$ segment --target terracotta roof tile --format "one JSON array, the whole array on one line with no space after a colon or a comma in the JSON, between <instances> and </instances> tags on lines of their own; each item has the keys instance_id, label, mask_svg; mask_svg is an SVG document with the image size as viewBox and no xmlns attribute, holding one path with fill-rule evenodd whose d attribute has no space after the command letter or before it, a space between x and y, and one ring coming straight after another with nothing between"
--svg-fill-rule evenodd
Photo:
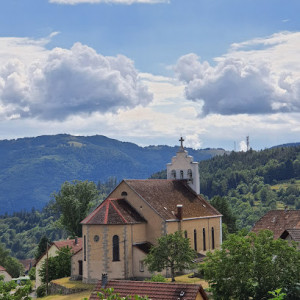
<instances>
[{"instance_id":1,"label":"terracotta roof tile","mask_svg":"<svg viewBox=\"0 0 300 300\"><path fill-rule=\"evenodd\" d=\"M31 266L32 268L35 264L35 259L25 259L23 260L19 260L20 263L24 266L24 270L27 271L31 269Z\"/></svg>"},{"instance_id":2,"label":"terracotta roof tile","mask_svg":"<svg viewBox=\"0 0 300 300\"><path fill-rule=\"evenodd\" d=\"M88 216L80 224L133 224L146 222L144 218L124 199L108 198L100 205Z\"/></svg>"},{"instance_id":3,"label":"terracotta roof tile","mask_svg":"<svg viewBox=\"0 0 300 300\"><path fill-rule=\"evenodd\" d=\"M62 247L67 247L71 248L73 253L77 253L78 251L82 249L82 238L77 238L77 244L75 243L75 239L64 240L58 241L54 241L53 244L59 249L64 248Z\"/></svg>"},{"instance_id":4,"label":"terracotta roof tile","mask_svg":"<svg viewBox=\"0 0 300 300\"><path fill-rule=\"evenodd\" d=\"M117 280L110 280L106 286L106 288L114 288L114 292L119 293L122 298L128 295L134 295L147 296L153 300L178 300L176 299L185 300L195 300L198 292L202 295L203 299L207 300L208 298L201 285L193 284L164 283L151 282L139 281ZM92 300L100 299L97 296L97 292L101 291L101 281L99 281L89 299ZM184 296L180 298L180 294L184 291Z\"/></svg>"},{"instance_id":5,"label":"terracotta roof tile","mask_svg":"<svg viewBox=\"0 0 300 300\"><path fill-rule=\"evenodd\" d=\"M0 271L6 271L6 269L0 265Z\"/></svg>"},{"instance_id":6,"label":"terracotta roof tile","mask_svg":"<svg viewBox=\"0 0 300 300\"><path fill-rule=\"evenodd\" d=\"M187 218L191 218L211 216L218 216L222 215L201 196L196 194L188 185L187 180L177 180L155 179L149 179L147 180L124 180L125 183L140 196L165 220L176 219L177 205L182 203L183 207L183 219Z\"/></svg>"},{"instance_id":7,"label":"terracotta roof tile","mask_svg":"<svg viewBox=\"0 0 300 300\"><path fill-rule=\"evenodd\" d=\"M280 237L283 232L287 229L289 229L300 228L300 210L272 210L268 212L261 218L261 219L257 221L252 229L252 231L256 233L260 231L260 230L264 230L266 229L271 230L274 234L274 238L276 239Z\"/></svg>"}]
</instances>

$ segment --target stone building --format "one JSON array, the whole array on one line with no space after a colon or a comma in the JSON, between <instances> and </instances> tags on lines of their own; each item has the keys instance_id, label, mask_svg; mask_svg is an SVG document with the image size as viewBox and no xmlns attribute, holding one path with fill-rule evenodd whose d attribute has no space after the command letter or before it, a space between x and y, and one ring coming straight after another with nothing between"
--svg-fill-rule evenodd
<instances>
[{"instance_id":1,"label":"stone building","mask_svg":"<svg viewBox=\"0 0 300 300\"><path fill-rule=\"evenodd\" d=\"M155 244L158 237L181 230L190 241L192 247L200 254L204 254L208 251L220 247L222 240L222 215L199 194L200 186L198 163L194 163L192 158L183 147L181 138L181 145L176 155L167 166L167 179L131 180L123 180L97 208L81 222L83 235L83 281L88 283L97 282L101 277L102 273L107 273L110 279L119 279L142 278L151 276L143 261L151 246Z\"/></svg>"}]
</instances>

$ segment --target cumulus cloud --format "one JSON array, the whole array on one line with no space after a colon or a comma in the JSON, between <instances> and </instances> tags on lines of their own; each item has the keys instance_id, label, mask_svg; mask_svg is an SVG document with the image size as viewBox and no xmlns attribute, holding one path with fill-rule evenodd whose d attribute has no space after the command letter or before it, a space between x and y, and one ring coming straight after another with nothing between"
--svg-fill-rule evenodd
<instances>
[{"instance_id":1,"label":"cumulus cloud","mask_svg":"<svg viewBox=\"0 0 300 300\"><path fill-rule=\"evenodd\" d=\"M203 103L203 114L207 115L211 113L216 113L225 115L240 114L267 114L281 112L300 112L300 53L298 50L300 46L300 32L296 33L282 32L263 39L256 39L237 44L233 44L228 53L215 59L215 65L210 65L207 61L202 62L196 54L188 54L180 58L175 67L175 71L179 79L185 82L186 86L186 96L189 100L198 101Z\"/></svg>"},{"instance_id":2,"label":"cumulus cloud","mask_svg":"<svg viewBox=\"0 0 300 300\"><path fill-rule=\"evenodd\" d=\"M130 5L136 3L152 4L161 3L168 3L171 1L169 0L49 0L50 3L55 3L59 4L72 5L87 3L93 4L100 3L104 3L121 4Z\"/></svg>"},{"instance_id":3,"label":"cumulus cloud","mask_svg":"<svg viewBox=\"0 0 300 300\"><path fill-rule=\"evenodd\" d=\"M120 109L126 109L135 107L139 105L146 105L152 101L152 95L141 81L138 72L135 68L133 61L126 57L121 55L115 57L103 56L90 47L77 43L70 49L55 48L49 51L39 49L36 54L42 52L38 59L29 61L24 59L21 55L7 61L0 69L0 116L9 118L28 117L37 117L41 119L55 119L62 120L72 115L81 114L90 114L96 112L116 112Z\"/></svg>"}]
</instances>

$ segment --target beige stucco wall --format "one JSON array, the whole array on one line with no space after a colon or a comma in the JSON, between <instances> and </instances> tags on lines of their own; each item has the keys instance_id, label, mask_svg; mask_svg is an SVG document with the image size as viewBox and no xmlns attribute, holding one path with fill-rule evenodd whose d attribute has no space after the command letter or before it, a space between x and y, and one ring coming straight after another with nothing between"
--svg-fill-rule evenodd
<instances>
[{"instance_id":1,"label":"beige stucco wall","mask_svg":"<svg viewBox=\"0 0 300 300\"><path fill-rule=\"evenodd\" d=\"M83 251L83 282L96 282L101 279L102 273L107 273L110 279L124 279L133 277L133 263L132 259L133 255L133 244L138 243L145 242L146 233L146 224L136 224L132 225L128 224L129 225L83 225L83 238L85 235L86 243L86 260L84 260L84 248ZM113 261L113 244L112 242L114 234L119 236L119 251L120 261ZM95 235L99 235L99 241L95 243L94 239Z\"/></svg>"},{"instance_id":2,"label":"beige stucco wall","mask_svg":"<svg viewBox=\"0 0 300 300\"><path fill-rule=\"evenodd\" d=\"M4 276L4 282L8 282L12 280L12 279L11 275L6 272L8 271L0 271L0 276Z\"/></svg>"},{"instance_id":3,"label":"beige stucco wall","mask_svg":"<svg viewBox=\"0 0 300 300\"><path fill-rule=\"evenodd\" d=\"M41 279L41 277L39 275L39 271L41 268L43 264L43 263L46 259L46 254L44 254L41 259L37 262L36 267L36 281L35 286L36 288L40 286L42 284ZM57 256L57 253L56 253L58 249L55 245L52 245L48 250L48 257L52 257Z\"/></svg>"},{"instance_id":4,"label":"beige stucco wall","mask_svg":"<svg viewBox=\"0 0 300 300\"><path fill-rule=\"evenodd\" d=\"M211 218L205 217L207 218L187 219L183 219L180 226L180 222L167 222L167 233L173 233L178 230L187 231L187 236L190 240L190 245L194 250L194 231L196 228L197 240L197 252L204 254L208 251L212 250L212 228L214 228L214 234L215 248L220 248L221 242L221 235L220 228L221 217L209 217ZM206 251L204 251L203 248L203 228L205 228Z\"/></svg>"},{"instance_id":5,"label":"beige stucco wall","mask_svg":"<svg viewBox=\"0 0 300 300\"><path fill-rule=\"evenodd\" d=\"M139 249L135 247L133 247L133 258L134 256L133 265L133 277L138 278L148 278L152 276L152 273L148 271L148 270L145 264L143 264L144 266L144 271L141 271L140 268L140 263L146 258L146 254Z\"/></svg>"},{"instance_id":6,"label":"beige stucco wall","mask_svg":"<svg viewBox=\"0 0 300 300\"><path fill-rule=\"evenodd\" d=\"M164 226L165 223L163 219L145 202L133 191L131 189L125 182L122 182L112 193L110 196L112 198L124 198L121 194L123 191L127 193L127 197L125 198L137 211L141 215L147 220L146 231L147 241L152 242L150 243L155 243L157 238L166 232Z\"/></svg>"},{"instance_id":7,"label":"beige stucco wall","mask_svg":"<svg viewBox=\"0 0 300 300\"><path fill-rule=\"evenodd\" d=\"M82 250L78 252L71 257L71 278L73 279L77 279L79 275L79 263L80 259L82 262L83 258L83 252Z\"/></svg>"}]
</instances>

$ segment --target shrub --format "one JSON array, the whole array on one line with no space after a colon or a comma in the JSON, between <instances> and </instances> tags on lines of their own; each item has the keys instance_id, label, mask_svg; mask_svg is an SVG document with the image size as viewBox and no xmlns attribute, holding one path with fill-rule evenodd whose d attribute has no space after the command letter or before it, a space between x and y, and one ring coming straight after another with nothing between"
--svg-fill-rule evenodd
<instances>
[{"instance_id":1,"label":"shrub","mask_svg":"<svg viewBox=\"0 0 300 300\"><path fill-rule=\"evenodd\" d=\"M36 293L38 298L42 298L42 297L46 296L46 286L47 285L43 284L41 285L37 288Z\"/></svg>"}]
</instances>

